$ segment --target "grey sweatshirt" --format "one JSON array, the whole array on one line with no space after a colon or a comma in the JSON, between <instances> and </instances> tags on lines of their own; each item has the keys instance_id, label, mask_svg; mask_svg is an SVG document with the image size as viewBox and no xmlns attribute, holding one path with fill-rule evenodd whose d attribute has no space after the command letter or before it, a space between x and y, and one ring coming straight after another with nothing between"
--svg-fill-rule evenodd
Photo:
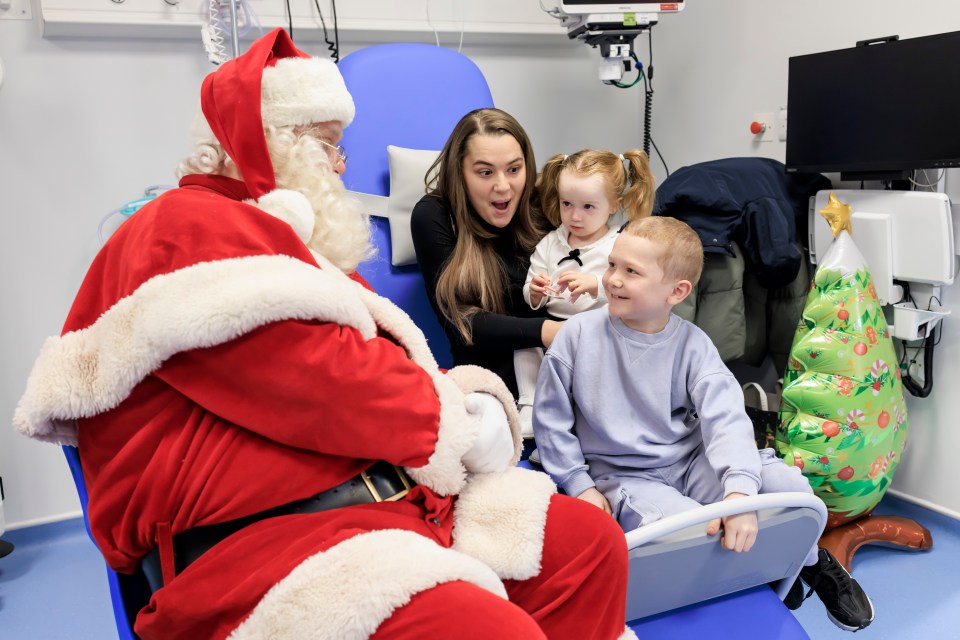
<instances>
[{"instance_id":1,"label":"grey sweatshirt","mask_svg":"<svg viewBox=\"0 0 960 640\"><path fill-rule=\"evenodd\" d=\"M570 495L575 496L594 486L594 478L609 474L629 476L631 471L668 466L686 457L703 442L705 455L724 487L724 495L735 492L751 495L758 493L761 467L750 421L745 412L742 389L705 333L694 325L672 314L665 328L654 335L634 331L603 308L578 314L565 322L548 351L538 374L533 423L536 441L545 470Z\"/></svg>"}]
</instances>

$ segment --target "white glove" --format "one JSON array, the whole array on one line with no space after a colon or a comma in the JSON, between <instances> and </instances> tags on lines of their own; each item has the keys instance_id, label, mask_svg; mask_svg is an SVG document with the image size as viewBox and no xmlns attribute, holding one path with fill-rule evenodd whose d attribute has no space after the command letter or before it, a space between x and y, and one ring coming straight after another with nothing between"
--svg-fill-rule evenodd
<instances>
[{"instance_id":1,"label":"white glove","mask_svg":"<svg viewBox=\"0 0 960 640\"><path fill-rule=\"evenodd\" d=\"M473 447L463 455L462 462L467 470L474 473L486 473L505 470L508 466L514 454L514 442L504 409L499 400L490 394L482 393L470 393L465 398L465 409L470 414L479 416L480 422L478 438Z\"/></svg>"}]
</instances>

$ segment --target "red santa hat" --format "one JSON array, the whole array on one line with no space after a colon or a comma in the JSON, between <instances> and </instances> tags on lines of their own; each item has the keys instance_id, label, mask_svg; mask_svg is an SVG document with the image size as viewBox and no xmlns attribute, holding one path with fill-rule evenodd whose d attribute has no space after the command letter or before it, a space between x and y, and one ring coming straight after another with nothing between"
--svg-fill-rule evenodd
<instances>
[{"instance_id":1,"label":"red santa hat","mask_svg":"<svg viewBox=\"0 0 960 640\"><path fill-rule=\"evenodd\" d=\"M264 127L298 125L335 121L347 126L355 115L355 106L336 65L330 60L311 57L298 49L285 31L278 28L254 42L247 52L225 63L205 78L201 90L201 109L215 137L240 170L251 196L256 200L276 190L275 173L268 153Z\"/></svg>"}]
</instances>

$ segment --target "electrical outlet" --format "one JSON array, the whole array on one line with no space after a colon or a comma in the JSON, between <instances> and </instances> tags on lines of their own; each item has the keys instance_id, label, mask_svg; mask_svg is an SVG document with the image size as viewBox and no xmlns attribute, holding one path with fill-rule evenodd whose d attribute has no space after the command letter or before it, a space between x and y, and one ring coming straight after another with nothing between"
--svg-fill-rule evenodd
<instances>
[{"instance_id":1,"label":"electrical outlet","mask_svg":"<svg viewBox=\"0 0 960 640\"><path fill-rule=\"evenodd\" d=\"M776 117L776 128L778 140L782 142L785 142L787 138L787 108L780 108Z\"/></svg>"}]
</instances>

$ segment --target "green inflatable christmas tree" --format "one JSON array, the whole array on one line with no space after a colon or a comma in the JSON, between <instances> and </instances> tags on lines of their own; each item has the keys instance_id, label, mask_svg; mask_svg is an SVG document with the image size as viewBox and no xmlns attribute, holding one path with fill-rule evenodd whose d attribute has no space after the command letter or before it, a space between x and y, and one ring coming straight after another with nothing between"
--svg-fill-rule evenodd
<instances>
[{"instance_id":1,"label":"green inflatable christmas tree","mask_svg":"<svg viewBox=\"0 0 960 640\"><path fill-rule=\"evenodd\" d=\"M830 536L839 547L830 549L848 568L854 549L866 542L884 541L923 549L922 542L887 539L904 533L905 519L896 523L899 533L890 530L891 521L876 518L869 522L862 519L875 507L889 487L906 442L908 419L898 362L883 310L864 260L851 237L850 208L831 194L829 205L820 212L830 223L835 240L818 265L794 341L784 381L776 448L787 463L799 467L829 511L827 530L820 544L829 548ZM855 529L833 530L845 524L855 522ZM919 534L929 540L929 533L920 527Z\"/></svg>"}]
</instances>

